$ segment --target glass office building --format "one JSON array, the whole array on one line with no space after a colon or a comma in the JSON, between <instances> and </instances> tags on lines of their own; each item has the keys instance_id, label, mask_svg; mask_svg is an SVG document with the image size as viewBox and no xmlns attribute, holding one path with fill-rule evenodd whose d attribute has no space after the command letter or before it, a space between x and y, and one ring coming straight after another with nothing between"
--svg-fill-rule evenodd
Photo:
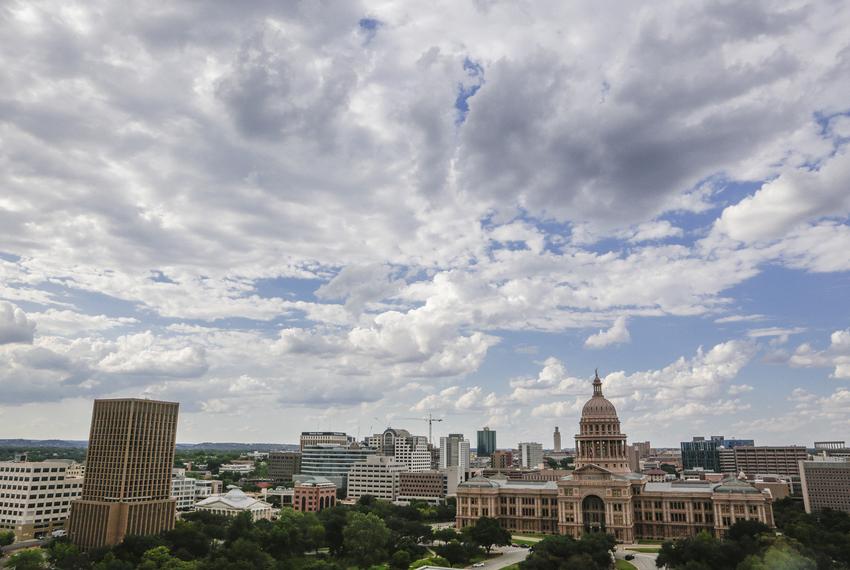
<instances>
[{"instance_id":1,"label":"glass office building","mask_svg":"<svg viewBox=\"0 0 850 570\"><path fill-rule=\"evenodd\" d=\"M703 437L694 437L692 442L680 442L683 469L701 468L707 471L721 472L720 447L728 449L740 446L754 446L754 439L728 439L722 436L711 436L708 440Z\"/></svg>"},{"instance_id":2,"label":"glass office building","mask_svg":"<svg viewBox=\"0 0 850 570\"><path fill-rule=\"evenodd\" d=\"M477 455L480 457L490 457L496 449L496 433L494 430L490 430L487 426L477 432Z\"/></svg>"}]
</instances>

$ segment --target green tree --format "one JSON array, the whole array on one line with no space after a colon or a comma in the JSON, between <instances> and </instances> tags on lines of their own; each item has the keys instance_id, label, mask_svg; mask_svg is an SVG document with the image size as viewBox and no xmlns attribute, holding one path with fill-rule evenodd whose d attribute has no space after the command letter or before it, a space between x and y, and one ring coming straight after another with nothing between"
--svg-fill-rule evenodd
<instances>
[{"instance_id":1,"label":"green tree","mask_svg":"<svg viewBox=\"0 0 850 570\"><path fill-rule=\"evenodd\" d=\"M331 553L335 555L341 555L344 548L344 537L343 533L347 523L348 509L340 504L333 507L320 511L318 516L324 528L325 542L329 548Z\"/></svg>"},{"instance_id":2,"label":"green tree","mask_svg":"<svg viewBox=\"0 0 850 570\"><path fill-rule=\"evenodd\" d=\"M456 540L452 540L443 545L437 546L434 550L439 556L445 558L451 565L462 564L469 561L469 552L462 543Z\"/></svg>"},{"instance_id":3,"label":"green tree","mask_svg":"<svg viewBox=\"0 0 850 570\"><path fill-rule=\"evenodd\" d=\"M40 570L48 568L47 562L43 552L39 549L27 549L13 554L5 563L5 568L16 570Z\"/></svg>"},{"instance_id":4,"label":"green tree","mask_svg":"<svg viewBox=\"0 0 850 570\"><path fill-rule=\"evenodd\" d=\"M410 555L407 551L403 550L399 550L392 555L390 562L390 568L394 570L408 570L412 560Z\"/></svg>"},{"instance_id":5,"label":"green tree","mask_svg":"<svg viewBox=\"0 0 850 570\"><path fill-rule=\"evenodd\" d=\"M373 513L364 514L359 512L351 512L346 526L343 532L345 553L361 568L367 568L372 565L379 563L387 559L387 548L390 538L390 531L382 520Z\"/></svg>"},{"instance_id":6,"label":"green tree","mask_svg":"<svg viewBox=\"0 0 850 570\"><path fill-rule=\"evenodd\" d=\"M611 553L615 545L614 537L604 534L599 533L584 535L579 541L567 536L549 536L537 543L528 558L519 565L524 570L608 570L611 565Z\"/></svg>"},{"instance_id":7,"label":"green tree","mask_svg":"<svg viewBox=\"0 0 850 570\"><path fill-rule=\"evenodd\" d=\"M7 546L13 544L15 540L15 536L14 532L10 531L0 531L0 547Z\"/></svg>"},{"instance_id":8,"label":"green tree","mask_svg":"<svg viewBox=\"0 0 850 570\"><path fill-rule=\"evenodd\" d=\"M459 536L455 529L451 527L447 527L445 528L441 528L433 531L433 538L444 542L448 542L452 540L458 540Z\"/></svg>"},{"instance_id":9,"label":"green tree","mask_svg":"<svg viewBox=\"0 0 850 570\"><path fill-rule=\"evenodd\" d=\"M493 545L506 545L511 543L511 534L501 526L497 519L489 517L480 517L474 526L464 528L464 534L474 543L484 548L489 553Z\"/></svg>"},{"instance_id":10,"label":"green tree","mask_svg":"<svg viewBox=\"0 0 850 570\"><path fill-rule=\"evenodd\" d=\"M197 568L197 564L194 562L181 560L173 556L167 547L163 546L159 546L145 552L140 563L137 567L138 570L193 570Z\"/></svg>"},{"instance_id":11,"label":"green tree","mask_svg":"<svg viewBox=\"0 0 850 570\"><path fill-rule=\"evenodd\" d=\"M78 548L66 539L52 540L46 549L49 562L51 563L52 567L58 570L76 570L90 567L91 563L85 553L81 553Z\"/></svg>"},{"instance_id":12,"label":"green tree","mask_svg":"<svg viewBox=\"0 0 850 570\"><path fill-rule=\"evenodd\" d=\"M135 570L135 565L129 562L120 559L112 552L107 552L102 559L97 562L92 566L93 570Z\"/></svg>"},{"instance_id":13,"label":"green tree","mask_svg":"<svg viewBox=\"0 0 850 570\"><path fill-rule=\"evenodd\" d=\"M204 532L201 525L181 520L178 520L174 529L165 532L162 536L169 551L179 558L185 560L194 560L203 558L210 552L210 539Z\"/></svg>"}]
</instances>

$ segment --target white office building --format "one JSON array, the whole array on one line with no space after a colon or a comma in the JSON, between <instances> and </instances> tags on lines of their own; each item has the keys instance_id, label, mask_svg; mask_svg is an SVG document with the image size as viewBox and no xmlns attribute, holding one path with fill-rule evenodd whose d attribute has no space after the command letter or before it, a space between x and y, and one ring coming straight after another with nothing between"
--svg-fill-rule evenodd
<instances>
[{"instance_id":1,"label":"white office building","mask_svg":"<svg viewBox=\"0 0 850 570\"><path fill-rule=\"evenodd\" d=\"M523 442L518 445L519 449L520 465L523 468L531 468L535 469L541 467L543 463L543 447L541 443L533 442Z\"/></svg>"},{"instance_id":2,"label":"white office building","mask_svg":"<svg viewBox=\"0 0 850 570\"><path fill-rule=\"evenodd\" d=\"M176 500L176 507L177 511L188 511L192 509L197 499L196 479L187 477L185 469L175 467L172 471L172 482L171 497Z\"/></svg>"},{"instance_id":3,"label":"white office building","mask_svg":"<svg viewBox=\"0 0 850 570\"><path fill-rule=\"evenodd\" d=\"M425 436L412 435L405 429L387 428L383 433L376 434L366 439L367 445L376 450L379 455L395 457L396 461L406 464L408 471L419 472L429 471L431 467L431 452L428 447L428 442Z\"/></svg>"},{"instance_id":4,"label":"white office building","mask_svg":"<svg viewBox=\"0 0 850 570\"><path fill-rule=\"evenodd\" d=\"M459 481L463 481L470 464L470 442L464 438L463 434L451 434L440 438L440 461L439 466L441 471L448 470L450 477L455 478Z\"/></svg>"},{"instance_id":5,"label":"white office building","mask_svg":"<svg viewBox=\"0 0 850 570\"><path fill-rule=\"evenodd\" d=\"M389 456L374 455L367 458L365 462L357 463L352 465L348 476L348 488L347 495L349 499L358 499L365 495L370 495L378 499L393 501L397 499L399 487L399 474L408 470L406 465Z\"/></svg>"},{"instance_id":6,"label":"white office building","mask_svg":"<svg viewBox=\"0 0 850 570\"><path fill-rule=\"evenodd\" d=\"M70 510L71 502L79 498L82 491L82 478L67 478L68 462L61 460L37 462L30 462L23 456L17 460L0 462L0 530L12 530L17 541L44 537L57 530L64 529Z\"/></svg>"}]
</instances>

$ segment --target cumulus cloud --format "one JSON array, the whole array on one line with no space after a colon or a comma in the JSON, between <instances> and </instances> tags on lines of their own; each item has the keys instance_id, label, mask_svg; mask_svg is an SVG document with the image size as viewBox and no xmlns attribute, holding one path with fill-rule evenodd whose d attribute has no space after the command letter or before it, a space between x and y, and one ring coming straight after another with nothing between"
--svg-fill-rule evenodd
<instances>
[{"instance_id":1,"label":"cumulus cloud","mask_svg":"<svg viewBox=\"0 0 850 570\"><path fill-rule=\"evenodd\" d=\"M845 379L850 378L850 329L834 331L830 337L830 344L825 350L818 350L808 343L800 344L790 357L789 362L792 366L801 367L834 367L831 377L838 379Z\"/></svg>"},{"instance_id":2,"label":"cumulus cloud","mask_svg":"<svg viewBox=\"0 0 850 570\"><path fill-rule=\"evenodd\" d=\"M447 387L477 385L446 397L487 399L501 378L469 380L498 352L501 338L531 347L524 334L588 336L587 347L604 349L629 340L629 320L724 315L743 304L738 287L771 265L814 273L848 271L847 134L847 6L704 4L653 2L616 10L559 3L445 5L450 21L422 16L442 8L393 3L367 7L356 1L317 12L308 6L246 2L236 6L175 4L162 14L134 1L117 6L96 1L68 9L50 3L11 6L0 24L0 42L28 46L24 56L0 54L2 165L0 179L0 299L25 307L27 315L0 305L3 389L30 378L15 394L15 402L144 391L194 402L194 410L233 414L262 398L277 408L376 411L389 385L405 409ZM569 414L582 396L562 360L546 359L539 374L513 379L505 396L528 413L546 393L565 398L559 411ZM720 345L667 370L676 381L705 393L700 405L726 409L723 367L736 370L742 365ZM666 406L671 388L628 373L634 392L611 392L631 405ZM798 351L794 365L825 361L843 376L840 349ZM512 430L522 429L514 408L466 406ZM365 35L358 22L366 15L382 24ZM738 355L751 355L751 343L733 340ZM747 315L717 319L719 324L757 320ZM549 337L532 342L548 354Z\"/></svg>"},{"instance_id":3,"label":"cumulus cloud","mask_svg":"<svg viewBox=\"0 0 850 570\"><path fill-rule=\"evenodd\" d=\"M12 343L32 343L36 325L34 321L30 320L25 312L18 307L8 302L0 301L0 345Z\"/></svg>"},{"instance_id":4,"label":"cumulus cloud","mask_svg":"<svg viewBox=\"0 0 850 570\"><path fill-rule=\"evenodd\" d=\"M610 345L626 343L630 342L631 338L630 334L627 328L627 319L624 317L618 317L609 329L605 330L601 330L597 333L587 338L585 342L585 347L595 349L603 348Z\"/></svg>"},{"instance_id":5,"label":"cumulus cloud","mask_svg":"<svg viewBox=\"0 0 850 570\"><path fill-rule=\"evenodd\" d=\"M817 169L801 168L788 171L762 186L754 195L726 208L717 222L715 229L737 240L747 242L779 238L799 224L813 218L826 215L833 216L846 216L850 210L850 157L844 148L828 159Z\"/></svg>"}]
</instances>

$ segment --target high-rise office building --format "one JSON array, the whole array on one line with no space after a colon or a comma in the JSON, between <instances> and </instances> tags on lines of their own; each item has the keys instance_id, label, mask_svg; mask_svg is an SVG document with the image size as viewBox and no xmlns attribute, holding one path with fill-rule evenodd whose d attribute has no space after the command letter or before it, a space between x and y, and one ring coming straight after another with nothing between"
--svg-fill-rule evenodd
<instances>
[{"instance_id":1,"label":"high-rise office building","mask_svg":"<svg viewBox=\"0 0 850 570\"><path fill-rule=\"evenodd\" d=\"M368 457L366 461L353 464L348 475L347 499L359 499L364 496L369 495L387 501L396 501L398 494L400 472L407 472L407 466L391 456L376 455Z\"/></svg>"},{"instance_id":2,"label":"high-rise office building","mask_svg":"<svg viewBox=\"0 0 850 570\"><path fill-rule=\"evenodd\" d=\"M95 400L86 463L86 469L81 498L73 503L69 524L69 535L73 543L84 550L117 544L128 535L156 534L174 527L175 515L175 501L171 496L171 483L179 403L139 399Z\"/></svg>"},{"instance_id":3,"label":"high-rise office building","mask_svg":"<svg viewBox=\"0 0 850 570\"><path fill-rule=\"evenodd\" d=\"M80 497L83 479L68 475L68 462L64 460L52 460L37 462L28 462L25 453L16 457L14 461L0 461L0 531L9 530L13 532L17 541L44 538L54 531L64 529L72 503Z\"/></svg>"},{"instance_id":4,"label":"high-rise office building","mask_svg":"<svg viewBox=\"0 0 850 570\"><path fill-rule=\"evenodd\" d=\"M527 468L538 468L543 462L543 448L541 443L533 442L523 442L518 444L520 460L520 467Z\"/></svg>"},{"instance_id":5,"label":"high-rise office building","mask_svg":"<svg viewBox=\"0 0 850 570\"><path fill-rule=\"evenodd\" d=\"M736 469L737 472L744 472L749 478L759 474L772 474L790 476L794 478L799 477L799 462L804 461L809 457L805 446L740 446L734 448Z\"/></svg>"},{"instance_id":6,"label":"high-rise office building","mask_svg":"<svg viewBox=\"0 0 850 570\"><path fill-rule=\"evenodd\" d=\"M268 466L269 477L278 485L291 485L295 474L299 474L301 470L301 453L296 451L273 451L269 453Z\"/></svg>"},{"instance_id":7,"label":"high-rise office building","mask_svg":"<svg viewBox=\"0 0 850 570\"><path fill-rule=\"evenodd\" d=\"M450 469L454 480L461 481L465 479L466 471L470 465L470 442L464 438L463 434L450 434L440 438L440 470Z\"/></svg>"},{"instance_id":8,"label":"high-rise office building","mask_svg":"<svg viewBox=\"0 0 850 570\"><path fill-rule=\"evenodd\" d=\"M301 475L307 475L327 478L333 483L344 497L347 492L347 484L348 474L353 464L366 461L367 457L375 455L376 451L370 447L365 447L353 443L345 446L328 444L305 446L302 451L301 468Z\"/></svg>"},{"instance_id":9,"label":"high-rise office building","mask_svg":"<svg viewBox=\"0 0 850 570\"><path fill-rule=\"evenodd\" d=\"M723 435L711 436L708 441L703 437L693 437L692 442L680 442L681 450L683 469L702 468L707 471L720 472L720 464L719 447L732 448L743 446L754 446L754 441L750 439L743 440L739 439L726 439Z\"/></svg>"},{"instance_id":10,"label":"high-rise office building","mask_svg":"<svg viewBox=\"0 0 850 570\"><path fill-rule=\"evenodd\" d=\"M798 468L800 472L805 511L809 513L825 509L841 510L850 514L850 462L836 458L831 460L811 461L800 461Z\"/></svg>"},{"instance_id":11,"label":"high-rise office building","mask_svg":"<svg viewBox=\"0 0 850 570\"><path fill-rule=\"evenodd\" d=\"M426 436L411 435L409 431L404 429L388 428L382 433L376 434L366 439L367 445L376 450L379 455L391 457L407 466L407 470L415 472L427 471L431 469L431 453Z\"/></svg>"},{"instance_id":12,"label":"high-rise office building","mask_svg":"<svg viewBox=\"0 0 850 570\"><path fill-rule=\"evenodd\" d=\"M490 457L496 449L496 431L492 430L488 427L484 427L483 430L479 430L477 433L477 455L480 457Z\"/></svg>"},{"instance_id":13,"label":"high-rise office building","mask_svg":"<svg viewBox=\"0 0 850 570\"><path fill-rule=\"evenodd\" d=\"M553 433L554 446L553 448L556 453L562 451L561 433L558 426L555 426L554 435Z\"/></svg>"}]
</instances>

